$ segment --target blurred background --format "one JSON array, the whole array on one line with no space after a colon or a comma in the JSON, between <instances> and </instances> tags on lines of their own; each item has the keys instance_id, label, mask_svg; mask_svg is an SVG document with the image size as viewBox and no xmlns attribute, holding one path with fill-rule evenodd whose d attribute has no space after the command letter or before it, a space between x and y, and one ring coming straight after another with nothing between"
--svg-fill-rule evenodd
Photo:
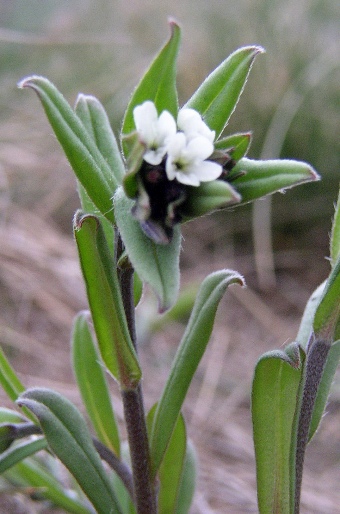
<instances>
[{"instance_id":1,"label":"blurred background","mask_svg":"<svg viewBox=\"0 0 340 514\"><path fill-rule=\"evenodd\" d=\"M34 93L17 89L16 83L26 75L39 74L48 77L73 105L78 92L96 95L105 106L116 134L131 92L156 53L169 36L168 17L173 15L184 29L177 73L180 102L185 103L209 72L240 45L259 44L267 51L257 58L242 97L225 133L253 130L253 140L249 158L291 158L309 161L322 176L322 182L300 186L284 195L276 194L272 199L194 221L183 228L182 281L185 287L202 280L207 273L221 267L235 268L246 276L247 290L232 288L221 304L212 342L195 378L185 409L189 433L196 445L200 462L200 474L192 514L257 512L254 460L249 409L252 372L257 359L264 351L281 347L294 340L303 308L311 292L329 273L327 258L330 226L339 185L340 155L339 121L340 113L340 3L336 0L208 0L129 0L0 0L0 342L26 386L51 386L81 406L69 361L69 336L75 312L87 307L71 232L72 213L79 207L73 176ZM340 450L339 430L340 414L339 384L336 380L324 424L309 448L303 491L303 513L340 514L339 478ZM163 384L184 325L155 323L156 309L154 300L147 295L138 312L147 407L151 406ZM32 502L17 492L0 512L22 513L49 512L49 505ZM111 384L116 407L121 416L117 389ZM4 394L0 391L1 404L11 406Z\"/></svg>"}]
</instances>

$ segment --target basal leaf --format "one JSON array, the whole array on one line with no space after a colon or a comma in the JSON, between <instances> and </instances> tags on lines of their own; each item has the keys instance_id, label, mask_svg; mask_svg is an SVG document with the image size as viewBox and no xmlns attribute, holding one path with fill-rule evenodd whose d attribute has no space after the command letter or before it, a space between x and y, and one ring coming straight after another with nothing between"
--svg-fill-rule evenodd
<instances>
[{"instance_id":1,"label":"basal leaf","mask_svg":"<svg viewBox=\"0 0 340 514\"><path fill-rule=\"evenodd\" d=\"M114 201L116 221L128 255L133 267L142 281L148 283L157 295L159 303L159 310L163 312L171 307L175 302L178 294L179 286L179 259L181 236L179 228L175 228L172 241L166 245L159 245L154 242L144 234L137 220L132 216L131 211L134 202L126 197L123 190L120 187L115 194Z\"/></svg>"},{"instance_id":2,"label":"basal leaf","mask_svg":"<svg viewBox=\"0 0 340 514\"><path fill-rule=\"evenodd\" d=\"M86 286L87 294L99 348L104 363L111 374L120 384L122 388L129 389L136 387L141 377L141 372L138 361L131 339L128 328L121 296L116 269L105 238L103 230L98 219L91 215L84 215L77 213L74 220L74 231L78 249L81 267Z\"/></svg>"},{"instance_id":3,"label":"basal leaf","mask_svg":"<svg viewBox=\"0 0 340 514\"><path fill-rule=\"evenodd\" d=\"M46 389L29 389L18 400L19 406L25 406L33 412L38 419L48 443L54 453L70 471L99 514L116 513L121 513L111 484L92 442L91 436L87 428L85 421L77 409L65 398L53 391Z\"/></svg>"},{"instance_id":4,"label":"basal leaf","mask_svg":"<svg viewBox=\"0 0 340 514\"><path fill-rule=\"evenodd\" d=\"M311 166L303 162L291 160L251 160L243 157L232 170L233 175L239 175L233 180L232 185L242 197L241 203L246 203L275 192L284 190L305 182L318 180L319 176Z\"/></svg>"},{"instance_id":5,"label":"basal leaf","mask_svg":"<svg viewBox=\"0 0 340 514\"><path fill-rule=\"evenodd\" d=\"M259 53L263 52L262 48L258 46L250 46L238 49L233 53L214 70L206 79L190 99L185 106L197 110L202 116L205 122L210 128L216 132L216 140L220 136L226 125L237 104L246 82L255 57Z\"/></svg>"},{"instance_id":6,"label":"basal leaf","mask_svg":"<svg viewBox=\"0 0 340 514\"><path fill-rule=\"evenodd\" d=\"M77 382L85 407L100 441L104 444L119 457L120 453L120 440L118 427L113 410L108 387L104 372L103 366L89 328L86 313L82 312L77 315L74 324L72 338L72 353L73 367Z\"/></svg>"},{"instance_id":7,"label":"basal leaf","mask_svg":"<svg viewBox=\"0 0 340 514\"><path fill-rule=\"evenodd\" d=\"M148 100L154 101L159 114L164 110L168 110L177 119L178 103L176 81L176 64L180 41L180 27L173 21L170 22L171 32L171 36L168 42L161 50L154 60L136 88L128 105L125 115L122 128L122 136L127 135L135 130L133 118L133 111L136 106ZM127 158L127 148L123 141L123 146L124 152Z\"/></svg>"},{"instance_id":8,"label":"basal leaf","mask_svg":"<svg viewBox=\"0 0 340 514\"><path fill-rule=\"evenodd\" d=\"M109 221L114 222L112 204L112 197L118 184L112 170L91 136L71 107L55 86L44 77L32 76L21 81L19 87L23 88L30 87L37 93L50 123L78 179L97 208Z\"/></svg>"},{"instance_id":9,"label":"basal leaf","mask_svg":"<svg viewBox=\"0 0 340 514\"><path fill-rule=\"evenodd\" d=\"M170 373L156 410L150 437L151 459L153 473L156 474L159 468L174 428L191 381L208 343L212 330L217 307L227 287L234 283L243 284L243 278L235 271L225 270L210 274L203 282L199 291L187 326L181 342L174 359Z\"/></svg>"}]
</instances>

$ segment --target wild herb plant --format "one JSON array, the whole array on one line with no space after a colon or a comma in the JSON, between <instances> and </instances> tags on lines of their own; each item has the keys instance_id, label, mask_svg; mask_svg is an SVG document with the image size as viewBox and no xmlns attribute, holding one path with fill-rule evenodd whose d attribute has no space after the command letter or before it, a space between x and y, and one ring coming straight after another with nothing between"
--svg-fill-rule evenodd
<instances>
[{"instance_id":1,"label":"wild herb plant","mask_svg":"<svg viewBox=\"0 0 340 514\"><path fill-rule=\"evenodd\" d=\"M135 309L141 298L144 282L157 294L160 313L173 307L179 294L180 270L181 224L218 209L238 206L307 181L318 180L318 175L308 164L290 160L257 161L246 158L251 138L251 133L223 134L245 85L255 57L263 51L257 46L243 47L231 54L203 83L183 107L179 110L176 86L176 62L180 41L180 28L171 21L171 37L154 60L135 90L127 107L118 145L103 107L94 96L79 95L74 110L46 78L35 76L24 78L19 87L31 88L37 93L52 127L77 177L81 208L74 216L73 229L90 309L77 315L72 332L72 359L75 376L92 428L73 404L59 393L43 388L25 389L4 355L0 354L0 376L2 387L23 412L1 408L1 445L0 470L10 482L35 489L37 494L68 512L81 513L183 514L189 512L194 492L197 462L181 410L191 381L209 341L218 305L229 284L244 284L243 277L236 271L225 269L210 274L201 284L185 331L172 364L167 381L157 403L145 414L135 322ZM285 349L263 355L256 366L252 394L252 406L257 472L259 509L261 513L298 513L305 448L320 422L340 353L339 299L340 293L340 212L339 201L334 222L331 243L331 272L327 281L317 290L308 303L296 341ZM114 378L120 388L128 442L128 456L116 419L107 382L107 373ZM72 475L71 490L57 479L48 463L51 455L61 461ZM34 454L42 450L46 452L45 460Z\"/></svg>"}]
</instances>

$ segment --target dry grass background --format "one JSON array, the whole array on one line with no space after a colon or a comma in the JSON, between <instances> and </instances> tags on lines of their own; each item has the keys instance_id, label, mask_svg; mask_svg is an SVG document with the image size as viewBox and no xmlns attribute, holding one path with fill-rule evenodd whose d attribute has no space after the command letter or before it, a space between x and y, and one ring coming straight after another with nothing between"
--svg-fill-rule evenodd
<instances>
[{"instance_id":1,"label":"dry grass background","mask_svg":"<svg viewBox=\"0 0 340 514\"><path fill-rule=\"evenodd\" d=\"M8 23L0 31L0 40L4 43L1 74L0 127L0 342L26 386L46 386L57 390L81 407L70 364L69 340L74 314L87 306L71 231L71 217L78 205L73 177L34 96L14 91L15 83L24 74L38 72L49 76L72 100L79 89L98 95L108 108L115 128L135 79L164 38L165 11L170 5L144 1L142 11L135 2L110 4L100 1L103 11L100 19L92 15L99 7L90 1L84 2L82 15L77 12L78 2L72 2L72 10L62 1L60 9L51 1L41 29L31 26L31 32L23 31L25 10L16 26L10 15L24 3L1 1L0 8ZM283 346L294 339L305 303L313 290L327 275L328 234L330 227L331 200L336 197L336 187L321 196L314 187L308 197L300 187L304 208L297 210L293 200L287 205L281 200L274 206L275 226L274 238L276 273L276 286L268 291L261 290L257 281L251 238L251 212L247 208L227 214L219 214L193 222L183 228L182 281L184 285L201 280L208 272L225 267L237 269L245 276L249 288L232 287L221 302L211 343L191 387L184 409L190 436L197 448L200 470L192 514L257 513L254 455L251 436L250 395L252 373L257 359L263 352ZM277 48L270 49L257 29L265 13L268 19L272 13L264 0L261 4L262 13L242 38L237 32L240 15L232 1L225 10L232 22L229 26L234 42L227 45L227 52L219 46L213 56L209 36L222 4L216 0L210 4L199 1L200 12L191 4L172 4L171 10L184 24L186 60L198 63L180 83L180 94L185 97L214 65L238 45L256 41L267 46L268 51L281 50L272 25L272 38ZM339 390L336 382L322 427L308 449L302 497L302 514L340 514L340 446L339 431L340 415ZM141 349L146 403L149 408L158 397L184 326L176 322L149 336L146 330L147 323L155 308L149 294L138 309L138 319L143 338ZM240 106L242 130L257 124L264 111L270 110L269 102L280 96L280 87L290 79L288 69L281 69L280 81L273 76L271 91L259 98L261 113L255 110L248 116L246 107L257 102L250 98ZM48 513L49 506L36 503L16 492L12 498L0 493L0 512L15 514ZM111 47L100 28L106 15L105 31L111 22L116 29L111 35ZM112 392L118 416L122 421L122 410L116 385L112 383ZM324 115L328 124L320 123L331 140L334 117ZM316 2L301 2L299 15L303 17ZM12 406L1 389L0 405ZM279 26L282 34L289 24L280 17ZM124 70L111 81L111 68ZM304 61L306 48L301 46L300 62ZM93 66L91 73L85 64L87 58ZM309 124L313 121L307 116L300 121ZM288 192L285 201L298 196ZM298 30L291 18L296 41ZM90 43L82 34L93 35ZM318 161L312 162L321 172ZM254 69L256 78L264 81Z\"/></svg>"}]
</instances>

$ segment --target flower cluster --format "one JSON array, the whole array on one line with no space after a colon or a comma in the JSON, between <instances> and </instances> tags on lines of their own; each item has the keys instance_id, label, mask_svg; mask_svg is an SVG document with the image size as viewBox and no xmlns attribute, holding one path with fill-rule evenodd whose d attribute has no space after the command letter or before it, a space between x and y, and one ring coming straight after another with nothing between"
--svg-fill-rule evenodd
<instances>
[{"instance_id":1,"label":"flower cluster","mask_svg":"<svg viewBox=\"0 0 340 514\"><path fill-rule=\"evenodd\" d=\"M132 137L136 138L137 144L142 151L126 176L125 189L128 195L136 201L131 212L138 220L144 232L157 243L166 244L171 241L174 226L182 221L188 214L188 207L191 202L192 195L200 194L202 188L219 179L224 179L225 169L226 153L220 159L220 153L214 149L215 132L208 127L198 112L190 108L183 108L179 111L177 120L166 110L158 114L155 104L151 101L146 101L133 109L133 117L136 130ZM131 190L128 184L132 181L134 185Z\"/></svg>"},{"instance_id":2,"label":"flower cluster","mask_svg":"<svg viewBox=\"0 0 340 514\"><path fill-rule=\"evenodd\" d=\"M175 178L179 183L189 186L199 186L201 182L209 182L217 179L222 174L222 166L218 163L207 160L213 154L215 132L210 130L197 111L189 108L184 108L179 111L177 122L168 111L163 111L159 117L154 102L148 101L135 107L133 114L136 128L140 141L145 145L146 149L143 159L147 163L154 166L160 165L164 160L166 176L172 182Z\"/></svg>"}]
</instances>

